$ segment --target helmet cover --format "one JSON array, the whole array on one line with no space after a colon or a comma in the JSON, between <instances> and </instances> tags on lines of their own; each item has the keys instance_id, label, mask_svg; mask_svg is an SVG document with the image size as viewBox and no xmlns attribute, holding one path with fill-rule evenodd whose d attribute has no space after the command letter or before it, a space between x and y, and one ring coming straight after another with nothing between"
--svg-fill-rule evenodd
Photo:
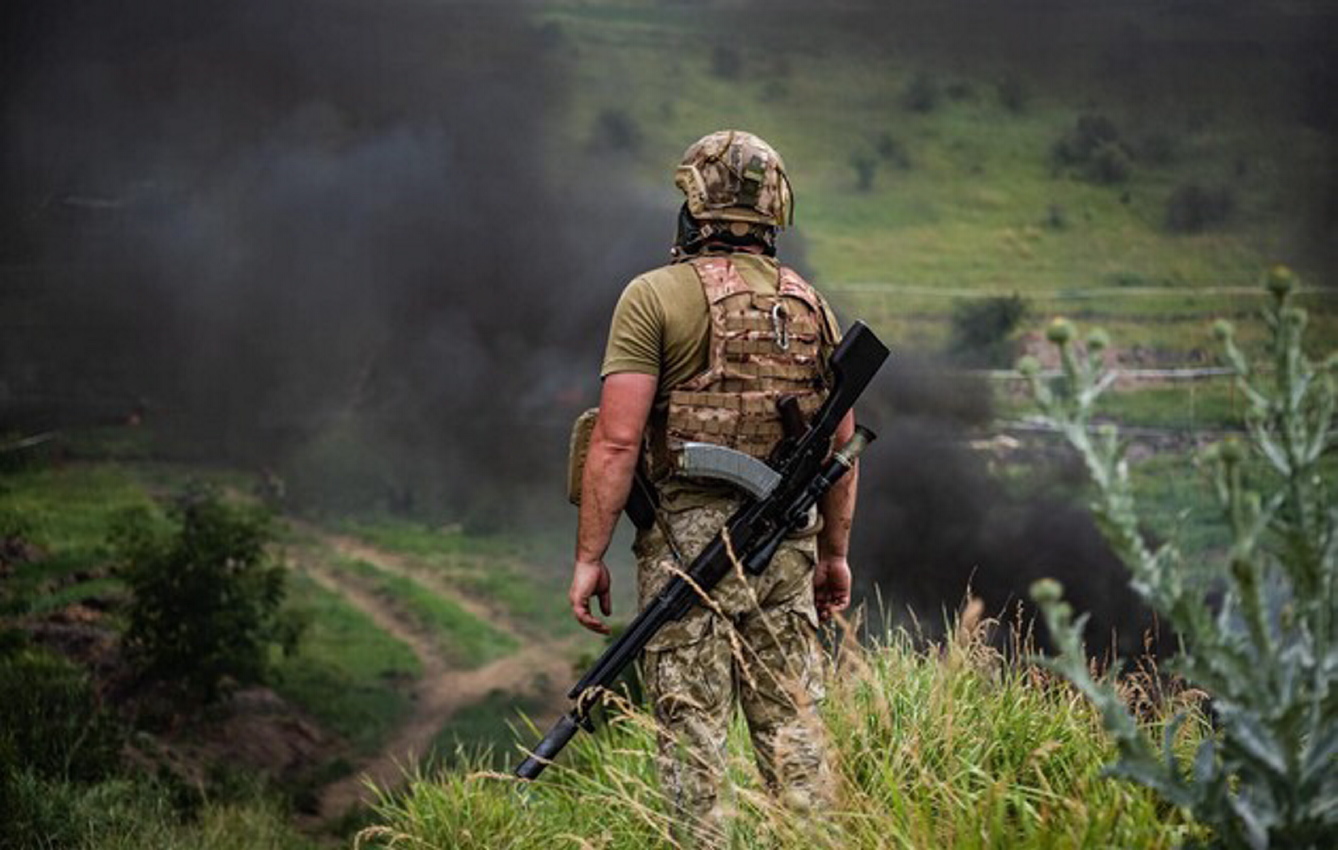
<instances>
[{"instance_id":1,"label":"helmet cover","mask_svg":"<svg viewBox=\"0 0 1338 850\"><path fill-rule=\"evenodd\" d=\"M694 218L706 221L726 221L768 225L783 228L793 220L793 199L783 160L769 144L754 134L737 130L722 130L704 136L687 149L675 174L675 184L686 194L688 210Z\"/></svg>"}]
</instances>

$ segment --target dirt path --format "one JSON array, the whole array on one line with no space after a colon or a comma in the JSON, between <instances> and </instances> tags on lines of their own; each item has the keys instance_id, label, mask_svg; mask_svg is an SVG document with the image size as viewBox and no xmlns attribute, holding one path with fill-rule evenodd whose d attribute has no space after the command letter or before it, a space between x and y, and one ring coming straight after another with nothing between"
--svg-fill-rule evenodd
<instances>
[{"instance_id":1,"label":"dirt path","mask_svg":"<svg viewBox=\"0 0 1338 850\"><path fill-rule=\"evenodd\" d=\"M327 532L305 523L294 523L299 527L319 540L341 557L363 561L384 572L410 579L457 604L471 615L488 622L494 628L507 634L523 645L533 641L533 636L527 638L502 609L461 593L446 578L430 568L417 564L413 558L384 550L353 537Z\"/></svg>"},{"instance_id":2,"label":"dirt path","mask_svg":"<svg viewBox=\"0 0 1338 850\"><path fill-rule=\"evenodd\" d=\"M525 648L509 656L473 670L453 669L437 647L435 640L402 618L391 605L335 569L314 562L312 554L297 558L301 569L323 587L343 597L370 617L380 629L406 644L419 660L423 673L410 692L414 710L379 752L363 762L348 776L321 789L318 808L324 820L339 817L356 804L370 802L375 796L368 783L384 788L396 785L404 778L404 766L427 751L434 739L455 712L479 701L497 689L518 694L557 696L557 688L565 688L571 678L570 641L540 641L513 633ZM409 568L403 559L357 541L316 532L318 537L339 553L421 581L422 571ZM471 600L472 611L494 623L502 622L489 608ZM444 594L465 606L465 598L454 592ZM446 590L429 584L434 591Z\"/></svg>"}]
</instances>

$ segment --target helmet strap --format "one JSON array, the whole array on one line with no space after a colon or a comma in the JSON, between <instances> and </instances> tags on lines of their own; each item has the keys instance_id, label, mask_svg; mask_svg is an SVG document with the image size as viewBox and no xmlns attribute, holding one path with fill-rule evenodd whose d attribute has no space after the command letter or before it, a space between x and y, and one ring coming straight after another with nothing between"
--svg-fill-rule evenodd
<instances>
[{"instance_id":1,"label":"helmet strap","mask_svg":"<svg viewBox=\"0 0 1338 850\"><path fill-rule=\"evenodd\" d=\"M739 227L740 222L704 220L695 219L691 214L686 203L680 208L675 242L670 255L676 260L682 260L699 254L706 249L729 251L759 247L765 256L774 256L776 252L775 238L777 227L763 224L748 224L744 227Z\"/></svg>"}]
</instances>

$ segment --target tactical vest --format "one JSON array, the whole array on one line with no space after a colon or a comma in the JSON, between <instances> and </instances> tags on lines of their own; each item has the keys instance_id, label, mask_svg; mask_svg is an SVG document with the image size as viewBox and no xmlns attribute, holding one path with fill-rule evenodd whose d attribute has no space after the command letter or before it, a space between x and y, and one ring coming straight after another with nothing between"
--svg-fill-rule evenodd
<instances>
[{"instance_id":1,"label":"tactical vest","mask_svg":"<svg viewBox=\"0 0 1338 850\"><path fill-rule=\"evenodd\" d=\"M710 321L709 364L706 370L671 389L661 446L652 448L652 468L671 469L673 456L685 441L700 441L729 447L764 460L785 434L776 401L787 395L795 396L805 417L813 415L824 399L827 387L823 345L833 345L816 291L793 270L781 266L776 294L754 293L727 256L708 256L689 261L700 279L708 305ZM656 449L667 450L668 457L658 456Z\"/></svg>"}]
</instances>

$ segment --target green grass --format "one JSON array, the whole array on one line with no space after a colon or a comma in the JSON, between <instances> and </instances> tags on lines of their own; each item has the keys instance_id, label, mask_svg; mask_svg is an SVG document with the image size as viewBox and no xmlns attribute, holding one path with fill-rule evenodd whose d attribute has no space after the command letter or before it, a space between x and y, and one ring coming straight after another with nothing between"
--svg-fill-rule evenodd
<instances>
[{"instance_id":1,"label":"green grass","mask_svg":"<svg viewBox=\"0 0 1338 850\"><path fill-rule=\"evenodd\" d=\"M417 659L407 646L379 629L370 618L338 596L298 573L290 574L290 600L293 607L304 614L308 624L297 654L277 659L273 687L283 697L313 715L325 727L344 737L360 752L373 751L411 710L406 686L422 672Z\"/></svg>"},{"instance_id":2,"label":"green grass","mask_svg":"<svg viewBox=\"0 0 1338 850\"><path fill-rule=\"evenodd\" d=\"M38 549L39 558L19 564L4 582L5 606L11 610L41 613L95 596L115 596L123 591L122 582L106 574L111 555L106 541L119 515L131 509L145 509L160 516L160 510L141 487L132 469L115 463L80 463L28 468L0 475L0 533L15 534Z\"/></svg>"},{"instance_id":3,"label":"green grass","mask_svg":"<svg viewBox=\"0 0 1338 850\"><path fill-rule=\"evenodd\" d=\"M473 555L490 557L514 555L518 549L515 545L500 539L469 534L457 526L433 527L425 523L388 515L349 517L337 523L336 530L361 538L370 544L392 552L440 561L452 556Z\"/></svg>"},{"instance_id":4,"label":"green grass","mask_svg":"<svg viewBox=\"0 0 1338 850\"><path fill-rule=\"evenodd\" d=\"M51 555L77 556L91 560L106 554L105 541L114 519L128 508L155 508L132 469L115 463L65 464L20 471L0 477L0 515L15 518L22 523L25 538Z\"/></svg>"},{"instance_id":5,"label":"green grass","mask_svg":"<svg viewBox=\"0 0 1338 850\"><path fill-rule=\"evenodd\" d=\"M1114 755L1093 709L1066 686L989 651L976 633L968 633L939 654L918 652L903 633L860 655L835 680L824 710L836 771L836 800L817 816L781 810L759 787L740 727L731 742L733 844L735 848L1042 847L1171 847L1200 834L1178 811L1160 806L1149 792L1101 775L1102 765ZM578 738L537 783L522 790L507 776L486 772L487 762L416 775L405 793L388 797L377 807L382 825L363 835L374 844L430 848L677 847L668 837L673 820L655 785L649 718L637 715ZM1181 750L1188 753L1207 725L1194 713L1178 739ZM1149 726L1149 734L1160 734L1160 719Z\"/></svg>"},{"instance_id":6,"label":"green grass","mask_svg":"<svg viewBox=\"0 0 1338 850\"><path fill-rule=\"evenodd\" d=\"M415 566L473 597L500 607L522 629L553 636L572 634L579 629L563 607L552 605L552 599L565 591L566 574L542 571L532 564L542 557L543 542L518 543L513 540L470 534L456 527L439 528L411 520L384 516L346 519L335 527L379 548L410 558Z\"/></svg>"},{"instance_id":7,"label":"green grass","mask_svg":"<svg viewBox=\"0 0 1338 850\"><path fill-rule=\"evenodd\" d=\"M900 52L858 47L821 51L817 27L797 35L771 30L768 20L750 22L759 34L745 43L729 42L744 64L739 80L721 79L711 71L711 52L719 43L689 26L682 10L654 3L549 3L541 15L560 26L572 58L576 95L564 114L571 145L588 146L598 112L621 108L638 124L644 139L633 160L649 185L668 186L673 161L690 141L716 126L742 126L759 132L785 154L799 197L797 218L822 281L877 281L994 288L1047 289L1093 285L1118 272L1179 280L1190 286L1250 282L1254 269L1276 257L1296 216L1286 215L1287 183L1276 178L1296 158L1322 153L1322 139L1286 121L1248 121L1225 111L1218 121L1186 129L1182 115L1152 116L1123 111L1117 93L1101 98L1100 80L1081 99L1037 85L1025 112L1009 112L994 97L990 75L943 72ZM1168 165L1139 164L1126 187L1093 186L1052 170L1048 150L1083 111L1107 112L1130 138L1171 126L1182 154ZM1220 230L1205 235L1175 236L1162 230L1163 203L1175 185L1192 178L1229 181L1239 197L1236 219ZM929 113L910 112L900 104L902 90L915 75L927 72L941 83L965 82L972 92L961 99L945 98ZM911 161L907 169L880 161L871 192L857 192L850 157L873 150L884 132L894 137ZM1041 228L1052 205L1065 209L1064 230ZM1257 164L1248 174L1233 176L1235 159L1247 155Z\"/></svg>"},{"instance_id":8,"label":"green grass","mask_svg":"<svg viewBox=\"0 0 1338 850\"><path fill-rule=\"evenodd\" d=\"M713 38L694 24L699 10L644 0L565 1L545 4L537 15L560 33L558 52L570 65L574 94L561 110L560 127L571 157L590 156L597 116L604 110L622 111L639 127L642 139L637 149L613 155L629 163L632 180L662 193L667 222L679 200L670 175L686 144L719 126L751 128L775 144L786 158L798 198L796 220L818 285L828 286L848 317L862 316L897 346L938 349L946 339L952 298L844 292L839 285L851 283L1025 295L1041 316L1064 312L1109 325L1124 342L1187 355L1204 345L1210 319L1254 310L1259 300L1196 290L1254 285L1262 269L1278 261L1303 262L1295 244L1306 215L1297 193L1328 150L1323 136L1300 125L1276 97L1233 89L1230 97L1213 96L1208 68L1191 69L1206 89L1200 101L1213 117L1193 120L1184 107L1129 97L1113 76L1089 70L1070 79L1023 79L1031 94L1026 110L1009 112L993 93L1000 70L980 61L953 62L951 71L909 50L881 49L846 40L836 49L823 49L832 11L789 7L783 15L751 18L747 40ZM1178 152L1164 163L1137 162L1126 186L1095 186L1055 169L1049 154L1053 143L1089 111L1108 115L1134 147L1148 134L1168 134ZM1231 220L1205 233L1171 234L1164 228L1165 202L1175 188L1191 180L1228 185L1237 200ZM944 97L930 113L912 112L901 103L908 81L924 72L941 85L966 84L965 97ZM1056 296L1069 291L1142 286L1172 289L1172 297L1106 295L1082 300ZM712 69L711 52L722 45L736 52L743 66L739 79L721 79ZM871 191L857 191L851 157L863 152L879 162ZM1338 333L1338 299L1312 295L1310 306L1331 336ZM877 158L878 139L886 133L910 160L907 168ZM1303 281L1322 286L1318 268L1302 268ZM857 14L843 9L847 27L858 28ZM1062 209L1062 223L1051 222L1051 208ZM1093 11L1088 27L1101 24L1102 12Z\"/></svg>"},{"instance_id":9,"label":"green grass","mask_svg":"<svg viewBox=\"0 0 1338 850\"><path fill-rule=\"evenodd\" d=\"M0 778L6 787L0 788L8 806L4 820L0 820L0 846L89 850L313 850L319 845L296 830L286 810L271 799L204 802L195 813L182 810L178 796L147 779L119 779L88 785L41 780L26 773L7 773Z\"/></svg>"},{"instance_id":10,"label":"green grass","mask_svg":"<svg viewBox=\"0 0 1338 850\"><path fill-rule=\"evenodd\" d=\"M389 600L426 631L435 636L442 651L451 662L460 666L473 668L505 656L519 648L514 638L497 630L450 599L436 594L412 579L384 571L363 561L340 559L340 568L354 575L376 593Z\"/></svg>"},{"instance_id":11,"label":"green grass","mask_svg":"<svg viewBox=\"0 0 1338 850\"><path fill-rule=\"evenodd\" d=\"M426 763L448 767L479 767L487 765L500 770L515 761L519 753L514 730L528 728L525 718L534 716L544 710L544 705L532 699L516 699L514 694L494 690L479 702L457 711L432 742Z\"/></svg>"}]
</instances>

